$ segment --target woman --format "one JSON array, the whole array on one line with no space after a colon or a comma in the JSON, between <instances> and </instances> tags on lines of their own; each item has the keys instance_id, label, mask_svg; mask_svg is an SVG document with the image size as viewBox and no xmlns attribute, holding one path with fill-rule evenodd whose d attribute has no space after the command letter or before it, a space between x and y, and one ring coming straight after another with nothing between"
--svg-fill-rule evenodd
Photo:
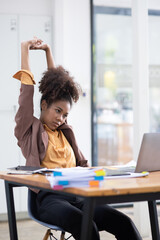
<instances>
[{"instance_id":1,"label":"woman","mask_svg":"<svg viewBox=\"0 0 160 240\"><path fill-rule=\"evenodd\" d=\"M15 118L16 122L15 135L18 139L18 143L26 160L26 164L32 166L43 166L49 168L62 167L87 166L87 162L78 147L72 129L67 123L67 117L70 111L72 103L77 101L80 93L80 89L68 72L61 67L56 67L54 63L50 47L39 39L35 39L21 43L21 66L22 70L17 73L13 76L21 81L21 90L19 100L19 108ZM76 197L63 196L55 193L50 193L39 191L37 194L37 206L40 219L45 222L62 227L66 231L71 233L76 240L80 240L81 223L83 212L83 200ZM137 230L134 224L129 217L107 205L100 205L95 207L92 229L92 240L100 240L99 231L105 230L115 235L116 239L121 240L138 240L142 239ZM29 50L40 49L46 51L46 56L48 68L41 79L39 89L42 94L40 105L41 109L40 119L35 118L33 115L33 105L34 81L32 73L30 72L29 57Z\"/></svg>"}]
</instances>

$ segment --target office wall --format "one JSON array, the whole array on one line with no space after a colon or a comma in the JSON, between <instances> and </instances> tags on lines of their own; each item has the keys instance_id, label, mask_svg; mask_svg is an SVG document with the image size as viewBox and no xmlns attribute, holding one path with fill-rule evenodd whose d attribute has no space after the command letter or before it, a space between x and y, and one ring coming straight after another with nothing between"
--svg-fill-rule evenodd
<instances>
[{"instance_id":1,"label":"office wall","mask_svg":"<svg viewBox=\"0 0 160 240\"><path fill-rule=\"evenodd\" d=\"M33 0L35 1L30 0L26 1L27 0L13 0L15 1L9 0L0 0L0 13L7 14L27 14L40 15L52 15L52 0Z\"/></svg>"}]
</instances>

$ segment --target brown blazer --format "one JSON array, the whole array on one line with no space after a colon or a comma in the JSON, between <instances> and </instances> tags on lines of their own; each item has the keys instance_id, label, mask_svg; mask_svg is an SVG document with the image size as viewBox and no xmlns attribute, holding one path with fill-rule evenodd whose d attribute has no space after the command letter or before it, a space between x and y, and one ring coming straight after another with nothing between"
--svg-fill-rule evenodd
<instances>
[{"instance_id":1,"label":"brown blazer","mask_svg":"<svg viewBox=\"0 0 160 240\"><path fill-rule=\"evenodd\" d=\"M33 103L34 85L29 85L21 84L21 87L19 99L19 108L15 117L16 124L15 131L15 135L18 141L18 145L21 149L24 156L26 160L26 165L31 166L39 166L44 159L48 144L48 135L44 128L42 123L40 120L33 116ZM76 166L87 166L87 161L79 149L73 132L71 127L67 124L64 124L57 129L61 129L63 133L67 139L71 146L74 152L76 159Z\"/></svg>"}]
</instances>

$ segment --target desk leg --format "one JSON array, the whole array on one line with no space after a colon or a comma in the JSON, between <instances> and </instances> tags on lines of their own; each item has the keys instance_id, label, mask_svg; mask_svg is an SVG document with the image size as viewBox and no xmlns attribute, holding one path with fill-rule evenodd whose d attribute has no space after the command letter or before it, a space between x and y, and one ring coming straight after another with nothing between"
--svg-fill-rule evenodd
<instances>
[{"instance_id":1,"label":"desk leg","mask_svg":"<svg viewBox=\"0 0 160 240\"><path fill-rule=\"evenodd\" d=\"M91 240L92 226L93 215L95 204L95 200L92 198L86 198L84 202L84 206L82 224L81 236L81 240Z\"/></svg>"},{"instance_id":2,"label":"desk leg","mask_svg":"<svg viewBox=\"0 0 160 240\"><path fill-rule=\"evenodd\" d=\"M10 236L10 240L18 240L17 231L16 221L15 212L14 202L13 193L13 188L11 184L8 183L10 182L5 181L6 198L7 203L8 217L9 226Z\"/></svg>"},{"instance_id":3,"label":"desk leg","mask_svg":"<svg viewBox=\"0 0 160 240\"><path fill-rule=\"evenodd\" d=\"M158 219L156 204L156 201L148 201L149 212L150 216L151 229L152 233L152 239L155 240L159 240L160 238L159 228Z\"/></svg>"}]
</instances>

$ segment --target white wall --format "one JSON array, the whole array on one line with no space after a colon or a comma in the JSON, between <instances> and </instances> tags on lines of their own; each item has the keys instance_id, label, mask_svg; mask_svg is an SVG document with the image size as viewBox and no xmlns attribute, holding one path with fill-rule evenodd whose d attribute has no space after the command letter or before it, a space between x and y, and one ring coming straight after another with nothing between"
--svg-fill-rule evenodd
<instances>
[{"instance_id":1,"label":"white wall","mask_svg":"<svg viewBox=\"0 0 160 240\"><path fill-rule=\"evenodd\" d=\"M30 15L28 14L39 15L52 15L52 0L33 0L35 1L30 0L26 1L27 0L13 0L15 1L9 0L0 0L0 13L9 14L25 14Z\"/></svg>"},{"instance_id":2,"label":"white wall","mask_svg":"<svg viewBox=\"0 0 160 240\"><path fill-rule=\"evenodd\" d=\"M90 33L90 11L89 0L56 0L54 8L54 24L55 28L54 35L54 48L55 56L57 64L63 64L64 67L69 70L72 75L74 76L76 81L79 82L82 88L86 93L86 97L81 97L79 102L73 108L70 114L69 121L74 128L78 143L82 151L87 159L91 159L91 130L90 132L91 124L90 94Z\"/></svg>"}]
</instances>

